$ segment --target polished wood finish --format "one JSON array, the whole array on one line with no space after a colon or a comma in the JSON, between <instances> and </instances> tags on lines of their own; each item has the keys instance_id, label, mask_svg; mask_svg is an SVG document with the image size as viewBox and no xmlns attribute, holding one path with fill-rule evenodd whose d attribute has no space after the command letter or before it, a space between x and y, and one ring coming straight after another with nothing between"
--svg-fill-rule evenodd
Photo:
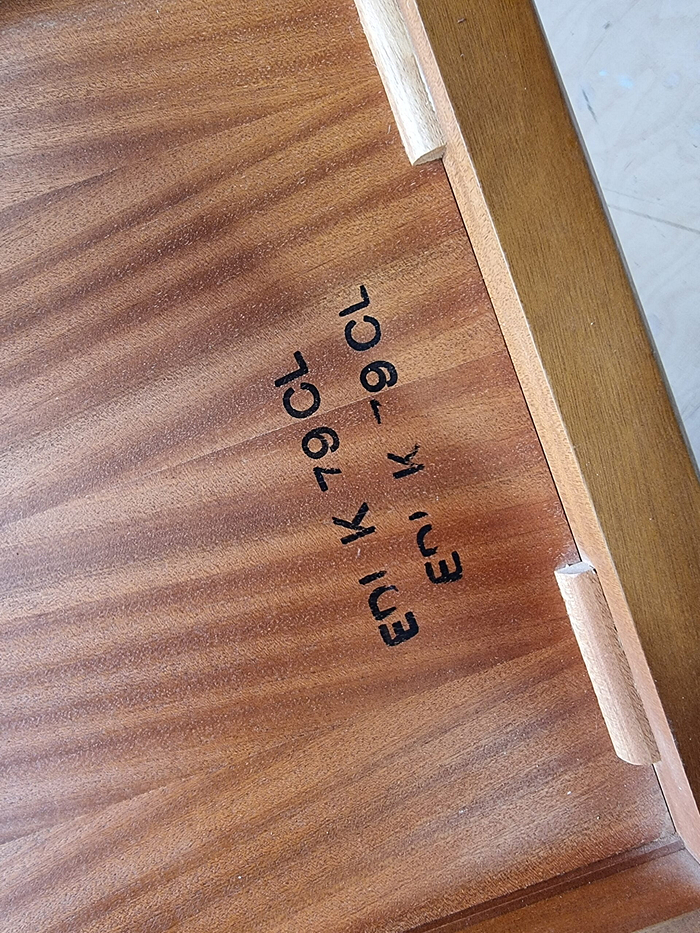
<instances>
[{"instance_id":1,"label":"polished wood finish","mask_svg":"<svg viewBox=\"0 0 700 933\"><path fill-rule=\"evenodd\" d=\"M602 728L592 736L588 722L592 709L576 662L564 668L556 647L536 652L466 679L458 676L427 690L383 691L383 702L318 735L299 735L273 744L273 726L258 716L259 730L271 738L239 750L237 736L220 748L221 765L112 805L8 844L0 852L4 880L1 912L12 931L131 931L135 929L217 931L251 929L281 933L347 931L370 928L397 933L539 880L668 831L644 772L613 757Z\"/></svg>"},{"instance_id":2,"label":"polished wood finish","mask_svg":"<svg viewBox=\"0 0 700 933\"><path fill-rule=\"evenodd\" d=\"M416 0L401 0L447 136L445 163L579 547L597 568L663 757L658 770L677 823L690 847L700 855L700 819L695 798L700 794L700 701L698 605L700 601L700 487L654 357L635 299L561 91L530 0Z\"/></svg>"},{"instance_id":3,"label":"polished wood finish","mask_svg":"<svg viewBox=\"0 0 700 933\"><path fill-rule=\"evenodd\" d=\"M275 933L398 933L641 846L674 844L673 827L651 767L627 766L613 751L558 593L553 570L578 556L443 168L409 166L350 0L265 4L42 0L4 4L0 12L4 197L0 366L3 487L0 534L1 918L12 932L255 931ZM378 623L395 599L408 633L410 612L421 626L413 638L389 648ZM339 447L320 460L303 453L306 433L325 426L337 432ZM460 554L464 576L446 585L431 584L425 559L453 564ZM398 379L379 393L362 368L376 358L394 364ZM379 331L343 310L364 303L381 326L381 344L361 350ZM376 531L343 545L354 515ZM381 570L392 589L376 595L361 579ZM320 408L306 419L287 414L312 399L319 392ZM312 470L334 468L323 493ZM305 361L313 391L292 374Z\"/></svg>"},{"instance_id":4,"label":"polished wood finish","mask_svg":"<svg viewBox=\"0 0 700 933\"><path fill-rule=\"evenodd\" d=\"M700 867L687 850L669 851L667 847L649 852L642 852L616 864L612 859L609 865L578 876L575 886L566 878L552 884L549 894L535 893L531 904L504 913L500 904L474 913L470 921L434 926L434 933L529 933L697 933L697 916L695 909L700 898ZM683 914L682 919L675 919L677 914Z\"/></svg>"}]
</instances>

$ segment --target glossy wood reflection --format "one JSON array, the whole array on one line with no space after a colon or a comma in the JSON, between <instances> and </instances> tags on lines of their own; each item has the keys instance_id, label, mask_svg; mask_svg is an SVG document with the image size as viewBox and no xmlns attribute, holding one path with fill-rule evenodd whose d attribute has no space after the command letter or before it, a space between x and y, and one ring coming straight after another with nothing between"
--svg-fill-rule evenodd
<instances>
[{"instance_id":1,"label":"glossy wood reflection","mask_svg":"<svg viewBox=\"0 0 700 933\"><path fill-rule=\"evenodd\" d=\"M0 440L0 719L3 733L0 812L1 914L13 931L376 931L397 933L640 845L674 837L652 770L624 765L614 755L559 598L552 570L577 555L442 166L409 167L351 3L196 4L45 1L5 4L0 12L3 178ZM382 340L366 351L350 345L341 311L359 299L363 285ZM300 352L320 402L309 418L290 418L282 399L300 380L274 385L297 365ZM410 641L388 648L380 629L412 611L420 629ZM338 447L321 459L304 454L303 437L319 427L335 431ZM375 359L395 366L397 381L374 393L360 374ZM459 553L462 577L433 584L425 563L451 559ZM366 502L371 533L343 545L344 526ZM418 512L426 512L431 553L420 552ZM360 580L383 571L378 603ZM333 465L324 493L312 470ZM356 334L366 343L374 325L358 319Z\"/></svg>"}]
</instances>

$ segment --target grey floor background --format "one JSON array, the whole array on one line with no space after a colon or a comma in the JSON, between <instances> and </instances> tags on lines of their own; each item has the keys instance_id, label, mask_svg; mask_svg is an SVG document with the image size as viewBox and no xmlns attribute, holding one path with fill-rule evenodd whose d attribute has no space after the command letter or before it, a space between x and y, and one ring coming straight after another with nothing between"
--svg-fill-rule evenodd
<instances>
[{"instance_id":1,"label":"grey floor background","mask_svg":"<svg viewBox=\"0 0 700 933\"><path fill-rule=\"evenodd\" d=\"M700 462L700 0L536 0L536 5L644 309L664 369L696 459Z\"/></svg>"}]
</instances>

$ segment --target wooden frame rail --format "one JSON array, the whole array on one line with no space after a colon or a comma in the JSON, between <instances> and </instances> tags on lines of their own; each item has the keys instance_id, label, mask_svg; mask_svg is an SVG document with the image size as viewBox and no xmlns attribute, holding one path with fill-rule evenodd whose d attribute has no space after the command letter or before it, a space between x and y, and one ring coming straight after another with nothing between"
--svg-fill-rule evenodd
<instances>
[{"instance_id":1,"label":"wooden frame rail","mask_svg":"<svg viewBox=\"0 0 700 933\"><path fill-rule=\"evenodd\" d=\"M657 771L678 829L696 858L700 853L700 700L698 607L700 603L700 486L652 349L640 311L531 0L400 0L446 139L444 162L581 554L596 567L662 755Z\"/></svg>"}]
</instances>

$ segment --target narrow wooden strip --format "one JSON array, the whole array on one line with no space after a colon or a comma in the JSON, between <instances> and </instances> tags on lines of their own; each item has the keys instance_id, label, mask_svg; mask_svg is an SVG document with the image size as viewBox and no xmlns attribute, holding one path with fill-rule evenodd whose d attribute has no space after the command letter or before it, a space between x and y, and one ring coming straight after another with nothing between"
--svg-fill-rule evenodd
<instances>
[{"instance_id":1,"label":"narrow wooden strip","mask_svg":"<svg viewBox=\"0 0 700 933\"><path fill-rule=\"evenodd\" d=\"M468 929L488 933L594 933L591 925L604 916L607 926L595 927L596 933L631 933L641 924L648 924L684 913L700 903L700 869L676 837L670 840L637 847L547 880L442 919L413 929L408 933L463 933Z\"/></svg>"},{"instance_id":2,"label":"narrow wooden strip","mask_svg":"<svg viewBox=\"0 0 700 933\"><path fill-rule=\"evenodd\" d=\"M614 623L599 580L593 568L584 561L554 572L575 634L615 750L619 757L633 764L647 765L659 761L659 753L634 682L628 662L617 635Z\"/></svg>"},{"instance_id":3,"label":"narrow wooden strip","mask_svg":"<svg viewBox=\"0 0 700 933\"><path fill-rule=\"evenodd\" d=\"M411 164L418 164L440 158L444 150L444 140L435 112L417 62L407 29L396 0L355 0L359 15L393 112L402 141Z\"/></svg>"}]
</instances>

